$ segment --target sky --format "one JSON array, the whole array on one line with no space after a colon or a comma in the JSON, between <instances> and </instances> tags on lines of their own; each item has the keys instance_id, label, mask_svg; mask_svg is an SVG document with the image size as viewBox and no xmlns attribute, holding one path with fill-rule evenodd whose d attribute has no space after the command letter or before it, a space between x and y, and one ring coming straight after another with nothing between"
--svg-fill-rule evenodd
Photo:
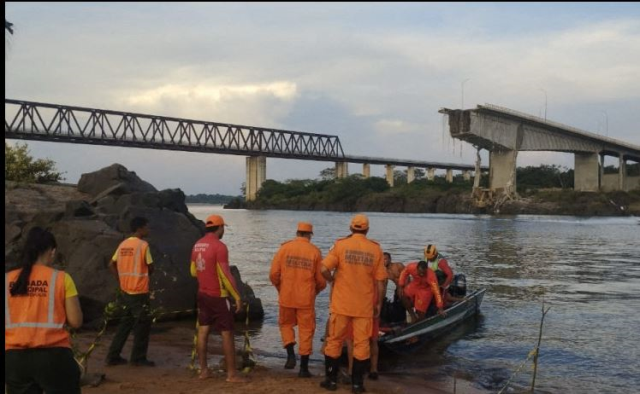
<instances>
[{"instance_id":1,"label":"sky","mask_svg":"<svg viewBox=\"0 0 640 394\"><path fill-rule=\"evenodd\" d=\"M346 154L471 164L476 160L473 147L450 138L439 108L469 108L489 103L544 117L554 121L640 145L640 3L132 3L5 3L5 18L14 24L14 35L5 34L5 97L16 99L338 135ZM239 194L246 175L245 158L240 156L40 142L28 142L33 157L53 159L69 183L76 183L81 175L118 162L158 188L180 188L188 194L203 193ZM267 178L277 180L314 178L331 163L267 158ZM548 152L520 152L518 166L551 164L573 168L572 154ZM384 166L371 166L372 176L383 176ZM361 164L349 164L350 173L362 172ZM617 163L613 157L604 164Z\"/></svg>"}]
</instances>

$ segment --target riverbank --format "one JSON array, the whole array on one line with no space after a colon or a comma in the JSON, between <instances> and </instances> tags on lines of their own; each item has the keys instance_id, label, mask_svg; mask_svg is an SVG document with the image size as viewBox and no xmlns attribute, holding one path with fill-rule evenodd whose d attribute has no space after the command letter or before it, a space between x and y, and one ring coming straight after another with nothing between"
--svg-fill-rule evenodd
<instances>
[{"instance_id":1,"label":"riverbank","mask_svg":"<svg viewBox=\"0 0 640 394\"><path fill-rule=\"evenodd\" d=\"M270 357L263 354L260 349L254 349L258 359L258 364L247 376L252 380L247 384L229 383L225 382L225 373L217 368L222 355L220 335L212 334L209 341L210 365L215 371L212 378L203 381L198 379L195 373L188 369L192 347L193 329L189 322L162 322L153 326L151 336L148 358L156 362L156 368L126 366L104 367L103 362L114 331L109 331L102 339L101 343L90 357L88 373L93 374L105 374L105 380L96 387L83 387L83 392L89 394L111 394L133 392L152 392L158 394L188 393L192 394L216 392L233 394L258 393L298 393L319 394L327 392L318 386L324 375L324 368L321 362L311 362L310 370L314 376L309 379L297 378L297 371L288 371L281 368L285 358ZM440 394L452 392L453 380L445 377L442 381L428 381L414 375L390 374L381 373L378 381L365 380L366 392L405 394L415 393L418 386L421 393ZM77 335L73 342L81 349L85 349L93 342L96 332L86 331ZM456 383L458 393L466 393L471 394L484 392L473 387L470 381L458 379ZM121 354L125 357L130 353L131 338ZM351 387L341 384L338 392L347 392ZM236 349L242 342L242 337L236 333Z\"/></svg>"}]
</instances>

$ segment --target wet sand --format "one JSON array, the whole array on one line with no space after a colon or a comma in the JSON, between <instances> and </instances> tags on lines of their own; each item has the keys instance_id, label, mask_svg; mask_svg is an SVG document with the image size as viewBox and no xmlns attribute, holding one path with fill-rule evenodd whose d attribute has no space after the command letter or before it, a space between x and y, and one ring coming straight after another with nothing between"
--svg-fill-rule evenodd
<instances>
[{"instance_id":1,"label":"wet sand","mask_svg":"<svg viewBox=\"0 0 640 394\"><path fill-rule=\"evenodd\" d=\"M209 341L209 364L213 377L203 381L197 378L196 373L189 370L193 336L193 330L183 324L177 325L168 322L155 324L151 336L148 358L156 362L156 367L137 367L126 365L108 367L104 366L104 359L114 331L113 327L104 335L99 345L88 360L88 374L106 374L105 380L97 387L84 386L83 392L89 394L142 393L192 394L218 392L223 393L267 393L271 394L284 393L327 393L318 384L323 380L324 367L320 362L310 363L310 370L314 377L306 379L297 378L297 370L283 370L284 359L260 355L259 349L253 348L259 363L247 376L252 380L248 383L225 383L226 374L219 367L222 356L220 335L212 334ZM453 379L429 382L414 375L406 376L396 373L387 375L381 373L378 381L364 380L367 393L453 393ZM87 349L95 337L96 332L88 331L77 334L75 341L81 350ZM472 387L471 383L463 380L457 380L457 393L478 393L483 392ZM121 355L127 359L130 352L132 338L130 337ZM338 392L350 392L350 386L339 384ZM236 333L236 349L243 342L240 333Z\"/></svg>"}]
</instances>

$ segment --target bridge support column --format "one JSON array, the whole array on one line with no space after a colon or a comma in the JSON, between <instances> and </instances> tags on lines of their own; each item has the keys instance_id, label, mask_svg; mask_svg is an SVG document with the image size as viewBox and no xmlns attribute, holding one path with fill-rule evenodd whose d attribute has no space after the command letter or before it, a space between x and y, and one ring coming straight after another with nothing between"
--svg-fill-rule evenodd
<instances>
[{"instance_id":1,"label":"bridge support column","mask_svg":"<svg viewBox=\"0 0 640 394\"><path fill-rule=\"evenodd\" d=\"M433 181L435 178L435 169L433 168L428 168L427 171L427 178L429 181Z\"/></svg>"},{"instance_id":2,"label":"bridge support column","mask_svg":"<svg viewBox=\"0 0 640 394\"><path fill-rule=\"evenodd\" d=\"M392 187L394 186L394 166L389 164L387 164L386 167L386 179L389 185Z\"/></svg>"},{"instance_id":3,"label":"bridge support column","mask_svg":"<svg viewBox=\"0 0 640 394\"><path fill-rule=\"evenodd\" d=\"M516 191L516 178L515 176L517 151L513 150L507 150L499 151L495 150L490 152L490 172L489 176L490 180L490 189L494 191L499 191L500 189L504 192L510 195Z\"/></svg>"},{"instance_id":4,"label":"bridge support column","mask_svg":"<svg viewBox=\"0 0 640 394\"><path fill-rule=\"evenodd\" d=\"M446 182L451 183L453 182L453 170L451 169L447 169L446 172Z\"/></svg>"},{"instance_id":5,"label":"bridge support column","mask_svg":"<svg viewBox=\"0 0 640 394\"><path fill-rule=\"evenodd\" d=\"M415 179L415 168L411 166L407 168L407 183L412 183Z\"/></svg>"},{"instance_id":6,"label":"bridge support column","mask_svg":"<svg viewBox=\"0 0 640 394\"><path fill-rule=\"evenodd\" d=\"M626 191L626 183L627 174L626 165L626 161L622 152L619 156L619 190Z\"/></svg>"},{"instance_id":7,"label":"bridge support column","mask_svg":"<svg viewBox=\"0 0 640 394\"><path fill-rule=\"evenodd\" d=\"M247 173L245 187L246 201L253 201L256 199L257 193L266 179L266 157L262 156L251 156L246 158L246 167Z\"/></svg>"},{"instance_id":8,"label":"bridge support column","mask_svg":"<svg viewBox=\"0 0 640 394\"><path fill-rule=\"evenodd\" d=\"M348 163L346 162L336 162L336 169L335 174L336 172L336 178L344 178L348 177Z\"/></svg>"},{"instance_id":9,"label":"bridge support column","mask_svg":"<svg viewBox=\"0 0 640 394\"><path fill-rule=\"evenodd\" d=\"M470 181L471 179L471 174L469 170L465 170L464 172L463 170L463 177L464 181Z\"/></svg>"},{"instance_id":10,"label":"bridge support column","mask_svg":"<svg viewBox=\"0 0 640 394\"><path fill-rule=\"evenodd\" d=\"M574 190L579 191L598 191L599 187L599 180L600 170L598 153L575 153L574 180Z\"/></svg>"},{"instance_id":11,"label":"bridge support column","mask_svg":"<svg viewBox=\"0 0 640 394\"><path fill-rule=\"evenodd\" d=\"M366 179L370 177L370 164L368 163L363 163L363 177Z\"/></svg>"}]
</instances>

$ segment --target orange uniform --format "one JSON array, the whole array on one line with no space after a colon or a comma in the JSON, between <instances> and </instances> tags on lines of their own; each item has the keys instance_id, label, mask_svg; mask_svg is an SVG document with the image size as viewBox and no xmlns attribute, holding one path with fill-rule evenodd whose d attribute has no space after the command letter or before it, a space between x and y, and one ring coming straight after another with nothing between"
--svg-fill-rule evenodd
<instances>
[{"instance_id":1,"label":"orange uniform","mask_svg":"<svg viewBox=\"0 0 640 394\"><path fill-rule=\"evenodd\" d=\"M322 264L330 271L335 269L333 291L330 307L331 313L329 325L329 333L325 353L329 357L336 358L340 356L342 349L342 343L350 322L353 326L354 344L354 357L358 360L367 360L370 356L369 340L371 336L373 321L374 301L376 289L376 281L382 281L388 278L383 261L383 254L379 244L366 238L365 234L355 233L347 237L337 240Z\"/></svg>"},{"instance_id":2,"label":"orange uniform","mask_svg":"<svg viewBox=\"0 0 640 394\"><path fill-rule=\"evenodd\" d=\"M117 262L117 268L121 290L126 293L131 294L144 294L149 293L149 272L148 265L153 263L148 243L142 239L132 236L122 242L118 247L112 258L112 260Z\"/></svg>"},{"instance_id":3,"label":"orange uniform","mask_svg":"<svg viewBox=\"0 0 640 394\"><path fill-rule=\"evenodd\" d=\"M5 274L5 350L12 349L43 348L60 347L71 348L69 334L64 328L66 320L65 299L70 297L77 296L77 290L70 276L64 272L42 265L34 265L30 275L27 295L11 296L10 290L20 274L21 269L14 270Z\"/></svg>"},{"instance_id":4,"label":"orange uniform","mask_svg":"<svg viewBox=\"0 0 640 394\"><path fill-rule=\"evenodd\" d=\"M418 275L418 262L409 263L401 273L399 283L401 287L404 287L404 294L411 299L417 312L426 313L433 296L435 296L437 308L443 308L443 301L439 290L437 278L433 270L429 268L426 270L426 274L422 277ZM409 275L412 277L412 282L406 285Z\"/></svg>"},{"instance_id":5,"label":"orange uniform","mask_svg":"<svg viewBox=\"0 0 640 394\"><path fill-rule=\"evenodd\" d=\"M326 287L326 281L321 274L321 268L322 256L320 250L306 238L300 236L290 241L283 243L273 259L269 276L272 283L278 291L280 308L279 313L279 324L284 347L290 344L295 344L295 337L294 326L299 325L300 349L300 355L310 355L312 351L312 343L315 330L315 296Z\"/></svg>"}]
</instances>

